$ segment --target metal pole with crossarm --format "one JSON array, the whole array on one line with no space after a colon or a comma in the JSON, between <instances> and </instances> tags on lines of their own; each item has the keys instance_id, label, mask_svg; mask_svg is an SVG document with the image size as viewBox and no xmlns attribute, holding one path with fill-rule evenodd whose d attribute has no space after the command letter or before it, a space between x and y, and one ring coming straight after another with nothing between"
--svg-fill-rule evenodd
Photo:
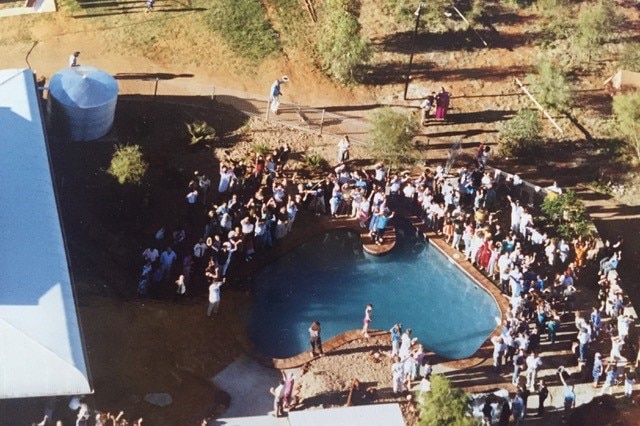
<instances>
[{"instance_id":1,"label":"metal pole with crossarm","mask_svg":"<svg viewBox=\"0 0 640 426\"><path fill-rule=\"evenodd\" d=\"M420 2L416 11L415 12L416 19L411 48L411 51L407 71L405 81L404 95L402 99L407 100L407 95L409 83L411 77L411 73L414 54L416 41L417 37L422 9L426 6L426 2Z\"/></svg>"}]
</instances>

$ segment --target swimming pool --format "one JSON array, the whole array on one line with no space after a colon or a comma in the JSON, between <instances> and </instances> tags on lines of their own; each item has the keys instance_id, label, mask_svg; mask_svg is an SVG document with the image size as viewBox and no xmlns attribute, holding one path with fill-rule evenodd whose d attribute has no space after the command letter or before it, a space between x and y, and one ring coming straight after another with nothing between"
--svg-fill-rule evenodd
<instances>
[{"instance_id":1,"label":"swimming pool","mask_svg":"<svg viewBox=\"0 0 640 426\"><path fill-rule=\"evenodd\" d=\"M426 242L407 239L400 242L388 256L373 257L363 253L359 235L351 231L339 230L317 236L259 272L255 277L257 285L248 332L260 352L271 357L286 358L309 350L308 329L312 321L321 321L323 341L348 330L361 328L365 305L369 303L374 305L371 329L389 330L395 323L402 323L404 327L413 329L413 335L429 350L451 359L465 358L473 354L495 328L499 310L493 298L455 266L448 258Z\"/></svg>"}]
</instances>

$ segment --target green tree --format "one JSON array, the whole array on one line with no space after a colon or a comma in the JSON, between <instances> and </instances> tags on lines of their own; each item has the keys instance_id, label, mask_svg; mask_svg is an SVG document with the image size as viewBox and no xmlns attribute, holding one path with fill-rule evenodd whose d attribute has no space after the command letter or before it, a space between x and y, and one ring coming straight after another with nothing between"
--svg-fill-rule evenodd
<instances>
[{"instance_id":1,"label":"green tree","mask_svg":"<svg viewBox=\"0 0 640 426\"><path fill-rule=\"evenodd\" d=\"M616 13L615 7L617 7L616 3L606 0L602 0L591 4L587 3L583 5L578 16L578 23L575 36L575 45L581 52L585 52L589 61L595 51L612 39L617 33L616 29L620 22L620 19Z\"/></svg>"},{"instance_id":2,"label":"green tree","mask_svg":"<svg viewBox=\"0 0 640 426\"><path fill-rule=\"evenodd\" d=\"M531 86L531 90L534 94L536 98L542 105L564 113L569 111L573 103L573 99L572 86L566 73L555 61L547 57L543 57L538 61L535 74L529 74L526 78L526 82Z\"/></svg>"},{"instance_id":3,"label":"green tree","mask_svg":"<svg viewBox=\"0 0 640 426\"><path fill-rule=\"evenodd\" d=\"M370 60L372 52L369 44L361 37L357 11L353 9L354 2L347 0L326 0L326 14L322 24L321 37L316 45L321 61L322 69L330 77L343 84L357 82L359 78L359 68Z\"/></svg>"},{"instance_id":4,"label":"green tree","mask_svg":"<svg viewBox=\"0 0 640 426\"><path fill-rule=\"evenodd\" d=\"M419 397L419 412L420 416L419 423L420 426L440 426L444 425L453 426L473 426L481 424L477 419L471 417L469 403L469 397L463 390L452 387L451 383L446 377L439 375L433 375L431 378L431 392L422 393Z\"/></svg>"},{"instance_id":5,"label":"green tree","mask_svg":"<svg viewBox=\"0 0 640 426\"><path fill-rule=\"evenodd\" d=\"M417 133L417 125L415 119L410 115L396 111L389 107L384 107L376 111L373 116L371 132L373 144L372 149L375 155L382 160L393 165L398 165L412 158L413 150L414 147L412 142Z\"/></svg>"},{"instance_id":6,"label":"green tree","mask_svg":"<svg viewBox=\"0 0 640 426\"><path fill-rule=\"evenodd\" d=\"M636 72L640 72L640 43L625 43L620 54L620 68L630 71Z\"/></svg>"},{"instance_id":7,"label":"green tree","mask_svg":"<svg viewBox=\"0 0 640 426\"><path fill-rule=\"evenodd\" d=\"M590 234L591 224L584 205L578 198L574 191L569 190L560 195L553 193L549 193L545 198L541 206L542 213L554 230L562 237L569 239L573 239L579 237L585 237Z\"/></svg>"},{"instance_id":8,"label":"green tree","mask_svg":"<svg viewBox=\"0 0 640 426\"><path fill-rule=\"evenodd\" d=\"M635 93L616 95L613 99L613 110L616 121L616 125L618 132L622 135L624 139L634 150L638 159L640 159L640 93Z\"/></svg>"},{"instance_id":9,"label":"green tree","mask_svg":"<svg viewBox=\"0 0 640 426\"><path fill-rule=\"evenodd\" d=\"M108 172L112 176L117 179L120 184L125 184L130 183L138 185L140 184L148 168L148 164L144 159L139 145L128 145L126 146L118 145L112 158Z\"/></svg>"},{"instance_id":10,"label":"green tree","mask_svg":"<svg viewBox=\"0 0 640 426\"><path fill-rule=\"evenodd\" d=\"M521 110L504 125L499 134L499 148L503 156L510 157L521 157L532 153L541 146L544 140L540 137L542 126L538 112L528 109Z\"/></svg>"}]
</instances>

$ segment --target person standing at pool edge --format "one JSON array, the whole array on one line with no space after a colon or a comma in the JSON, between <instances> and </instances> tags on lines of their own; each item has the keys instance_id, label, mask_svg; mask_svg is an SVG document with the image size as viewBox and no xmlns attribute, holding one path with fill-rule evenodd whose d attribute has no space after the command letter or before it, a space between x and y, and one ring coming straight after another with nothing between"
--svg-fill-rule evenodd
<instances>
[{"instance_id":1,"label":"person standing at pool edge","mask_svg":"<svg viewBox=\"0 0 640 426\"><path fill-rule=\"evenodd\" d=\"M309 331L311 350L312 357L316 356L316 347L320 356L324 355L322 347L320 322L314 321L308 331Z\"/></svg>"},{"instance_id":2,"label":"person standing at pool edge","mask_svg":"<svg viewBox=\"0 0 640 426\"><path fill-rule=\"evenodd\" d=\"M369 338L368 329L371 322L371 316L373 308L373 304L368 304L365 309L365 317L364 315L363 323L362 334L364 338Z\"/></svg>"}]
</instances>

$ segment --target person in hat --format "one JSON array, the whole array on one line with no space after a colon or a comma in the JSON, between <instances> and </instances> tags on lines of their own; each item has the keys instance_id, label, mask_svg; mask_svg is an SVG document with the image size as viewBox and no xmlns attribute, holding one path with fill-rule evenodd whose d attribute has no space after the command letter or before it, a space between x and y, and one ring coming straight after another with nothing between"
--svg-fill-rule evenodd
<instances>
[{"instance_id":1,"label":"person in hat","mask_svg":"<svg viewBox=\"0 0 640 426\"><path fill-rule=\"evenodd\" d=\"M270 99L269 97L271 111L278 115L278 111L280 103L279 97L282 95L281 89L281 85L288 82L289 80L288 76L284 76L280 79L278 79L272 84L270 92Z\"/></svg>"},{"instance_id":2,"label":"person in hat","mask_svg":"<svg viewBox=\"0 0 640 426\"><path fill-rule=\"evenodd\" d=\"M154 7L155 0L146 0L146 9L145 13L153 11Z\"/></svg>"},{"instance_id":3,"label":"person in hat","mask_svg":"<svg viewBox=\"0 0 640 426\"><path fill-rule=\"evenodd\" d=\"M77 51L70 55L69 60L69 66L72 67L76 67L81 65L78 62L78 56L81 54L79 53L81 52Z\"/></svg>"}]
</instances>

